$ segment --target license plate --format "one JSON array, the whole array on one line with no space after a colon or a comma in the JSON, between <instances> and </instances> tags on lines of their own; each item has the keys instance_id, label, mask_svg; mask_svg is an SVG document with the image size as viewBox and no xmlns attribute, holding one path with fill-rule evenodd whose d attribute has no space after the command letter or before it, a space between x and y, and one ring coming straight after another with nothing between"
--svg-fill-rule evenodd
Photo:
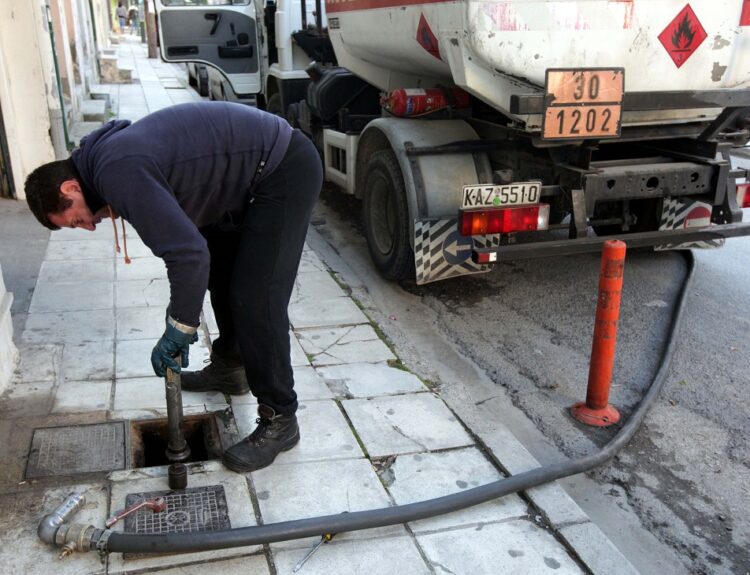
<instances>
[{"instance_id":1,"label":"license plate","mask_svg":"<svg viewBox=\"0 0 750 575\"><path fill-rule=\"evenodd\" d=\"M562 139L609 138L618 137L621 132L621 116L624 87L624 68L619 68L607 69L547 69L545 106L543 118L542 135L543 139Z\"/></svg>"},{"instance_id":2,"label":"license plate","mask_svg":"<svg viewBox=\"0 0 750 575\"><path fill-rule=\"evenodd\" d=\"M468 185L463 187L461 210L473 209L492 208L529 204L538 204L541 196L541 182L521 182L504 185Z\"/></svg>"}]
</instances>

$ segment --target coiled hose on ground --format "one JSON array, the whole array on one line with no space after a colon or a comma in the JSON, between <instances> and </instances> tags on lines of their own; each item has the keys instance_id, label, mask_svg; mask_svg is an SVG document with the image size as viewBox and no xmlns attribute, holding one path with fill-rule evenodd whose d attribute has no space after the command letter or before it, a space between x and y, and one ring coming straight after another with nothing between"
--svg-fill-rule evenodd
<instances>
[{"instance_id":1,"label":"coiled hose on ground","mask_svg":"<svg viewBox=\"0 0 750 575\"><path fill-rule=\"evenodd\" d=\"M387 508L337 514L222 531L166 534L131 534L112 532L106 542L104 552L141 553L159 552L164 553L193 552L262 544L320 535L326 533L338 533L380 527L414 521L459 510L589 470L608 461L630 441L658 396L666 379L676 345L676 335L680 326L695 268L694 257L690 251L684 251L688 271L676 303L658 371L641 402L615 436L598 452L578 459L551 464L508 477L486 485L435 499Z\"/></svg>"}]
</instances>

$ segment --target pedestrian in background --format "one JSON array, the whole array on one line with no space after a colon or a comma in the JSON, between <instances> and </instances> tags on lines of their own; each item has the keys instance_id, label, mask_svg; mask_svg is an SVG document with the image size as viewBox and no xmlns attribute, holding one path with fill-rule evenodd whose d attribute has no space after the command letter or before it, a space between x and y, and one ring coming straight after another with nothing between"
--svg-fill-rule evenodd
<instances>
[{"instance_id":1,"label":"pedestrian in background","mask_svg":"<svg viewBox=\"0 0 750 575\"><path fill-rule=\"evenodd\" d=\"M128 12L128 16L131 34L139 34L139 15L138 6L134 5L130 7Z\"/></svg>"},{"instance_id":2,"label":"pedestrian in background","mask_svg":"<svg viewBox=\"0 0 750 575\"><path fill-rule=\"evenodd\" d=\"M118 19L119 27L119 34L125 33L126 28L127 16L127 10L123 4L123 0L119 0L116 11L116 15Z\"/></svg>"}]
</instances>

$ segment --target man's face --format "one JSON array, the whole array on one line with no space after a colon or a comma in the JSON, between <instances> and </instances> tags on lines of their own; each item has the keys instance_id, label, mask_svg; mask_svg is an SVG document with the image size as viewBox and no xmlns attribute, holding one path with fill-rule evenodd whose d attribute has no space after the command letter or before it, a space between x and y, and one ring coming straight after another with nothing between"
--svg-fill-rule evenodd
<instances>
[{"instance_id":1,"label":"man's face","mask_svg":"<svg viewBox=\"0 0 750 575\"><path fill-rule=\"evenodd\" d=\"M85 201L81 188L77 181L73 180L69 180L61 184L60 193L72 201L72 205L67 208L60 213L54 214L49 214L48 218L51 223L61 228L82 228L90 231L94 231L97 225L106 216L108 211L106 207L102 208L96 214L92 213Z\"/></svg>"}]
</instances>

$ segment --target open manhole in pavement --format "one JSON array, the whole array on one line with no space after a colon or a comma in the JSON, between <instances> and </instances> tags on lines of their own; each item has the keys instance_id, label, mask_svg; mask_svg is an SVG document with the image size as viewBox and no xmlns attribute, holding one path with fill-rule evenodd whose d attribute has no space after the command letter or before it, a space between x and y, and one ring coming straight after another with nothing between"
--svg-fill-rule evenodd
<instances>
[{"instance_id":1,"label":"open manhole in pavement","mask_svg":"<svg viewBox=\"0 0 750 575\"><path fill-rule=\"evenodd\" d=\"M125 469L125 435L123 422L108 423L49 428L39 428L34 430L26 471L26 479L60 475L70 475Z\"/></svg>"},{"instance_id":2,"label":"open manhole in pavement","mask_svg":"<svg viewBox=\"0 0 750 575\"><path fill-rule=\"evenodd\" d=\"M169 435L168 428L168 420L164 418L132 421L130 433L131 457L131 467L138 468L169 465L166 455ZM222 454L222 445L217 423L214 414L201 414L184 417L182 429L183 433L191 452L190 461L195 462L220 458Z\"/></svg>"},{"instance_id":3,"label":"open manhole in pavement","mask_svg":"<svg viewBox=\"0 0 750 575\"><path fill-rule=\"evenodd\" d=\"M135 493L126 495L125 508L137 504L145 500L160 497L164 498L166 506L164 510L160 512L142 509L124 518L124 532L136 534L163 534L193 532L207 532L231 529L224 487L220 485L195 487L177 491L171 490ZM128 553L123 556L125 560L149 556L154 554Z\"/></svg>"}]
</instances>

